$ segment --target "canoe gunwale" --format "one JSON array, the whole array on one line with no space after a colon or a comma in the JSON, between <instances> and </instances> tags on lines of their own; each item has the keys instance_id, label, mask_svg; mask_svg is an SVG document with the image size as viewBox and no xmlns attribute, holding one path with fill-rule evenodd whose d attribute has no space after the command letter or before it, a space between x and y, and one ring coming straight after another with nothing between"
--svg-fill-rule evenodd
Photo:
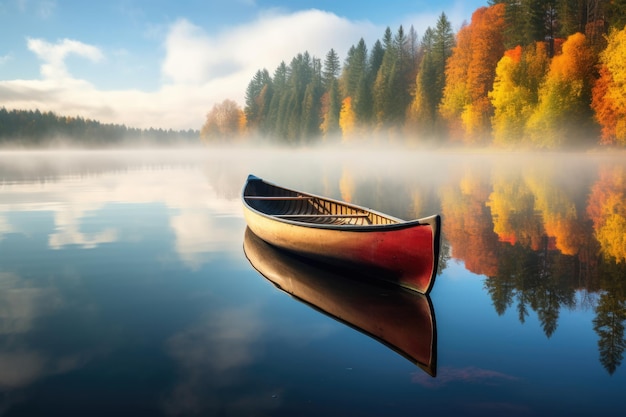
<instances>
[{"instance_id":1,"label":"canoe gunwale","mask_svg":"<svg viewBox=\"0 0 626 417\"><path fill-rule=\"evenodd\" d=\"M251 231L271 245L310 259L332 265L336 267L360 272L422 294L428 294L433 287L437 275L441 233L441 217L437 215L409 221L405 221L356 205L278 186L250 175L241 195L245 219ZM313 196L312 208L300 205L262 204L255 205L246 201L246 196ZM348 214L345 218L338 221L352 221L348 216L359 213L370 213L365 224L361 218L350 224L334 222L320 223L320 221L333 221L334 219L315 219L311 223L289 216L281 218L279 214L288 214L292 213L307 214Z\"/></svg>"},{"instance_id":2,"label":"canoe gunwale","mask_svg":"<svg viewBox=\"0 0 626 417\"><path fill-rule=\"evenodd\" d=\"M303 227L355 232L390 231L402 229L422 225L429 225L438 232L438 215L407 221L361 206L330 198L295 190L280 186L264 180L253 175L249 175L242 193L242 201L245 207L255 213L271 220L297 226ZM256 208L249 204L248 199L253 200L259 200L258 196L247 196L245 192L250 181L259 181L276 188L299 194L300 200L315 199L346 207L353 210L360 211L387 219L396 223L361 225L343 224L321 223L301 221L290 218L292 216L295 218L320 217L325 217L322 215L318 216L312 215L289 215L290 217L282 217L279 215L268 214ZM353 215L346 214L346 218L355 217Z\"/></svg>"}]
</instances>

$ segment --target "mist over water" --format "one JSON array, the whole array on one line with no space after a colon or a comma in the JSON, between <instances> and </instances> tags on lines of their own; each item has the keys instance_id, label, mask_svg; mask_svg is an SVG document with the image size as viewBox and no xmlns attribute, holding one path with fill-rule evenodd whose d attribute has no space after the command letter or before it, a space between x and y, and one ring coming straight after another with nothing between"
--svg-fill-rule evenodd
<instances>
[{"instance_id":1,"label":"mist over water","mask_svg":"<svg viewBox=\"0 0 626 417\"><path fill-rule=\"evenodd\" d=\"M496 417L515 410L527 415L618 415L623 411L625 314L626 236L626 160L621 152L528 153L480 150L434 151L406 148L337 146L302 148L239 148L18 151L0 151L0 409L11 415L35 415L40 408L65 415L109 414L122 415L322 415L405 415L420 412L465 415L468 409ZM437 326L437 375L434 379L384 345L280 292L251 266L242 251L245 227L239 195L248 173L281 185L348 201L409 220L439 213L443 219L443 247L440 272L431 295ZM81 385L81 400L72 393Z\"/></svg>"}]
</instances>

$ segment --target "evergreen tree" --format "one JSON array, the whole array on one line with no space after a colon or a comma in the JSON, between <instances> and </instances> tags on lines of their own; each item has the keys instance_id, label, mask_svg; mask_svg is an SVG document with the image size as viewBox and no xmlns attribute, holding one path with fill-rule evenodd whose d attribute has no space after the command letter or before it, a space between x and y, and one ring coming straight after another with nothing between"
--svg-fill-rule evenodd
<instances>
[{"instance_id":1,"label":"evergreen tree","mask_svg":"<svg viewBox=\"0 0 626 417\"><path fill-rule=\"evenodd\" d=\"M438 117L437 108L442 98L445 84L445 68L447 60L451 56L455 41L450 22L447 19L446 15L442 13L437 22L436 29L427 28L421 43L424 55L416 79L414 97L410 107L407 121L413 130L422 135L431 136L437 133Z\"/></svg>"},{"instance_id":2,"label":"evergreen tree","mask_svg":"<svg viewBox=\"0 0 626 417\"><path fill-rule=\"evenodd\" d=\"M329 89L332 82L337 80L341 69L339 57L333 48L327 54L325 58L323 70L322 75L322 79L324 88Z\"/></svg>"},{"instance_id":3,"label":"evergreen tree","mask_svg":"<svg viewBox=\"0 0 626 417\"><path fill-rule=\"evenodd\" d=\"M383 41L385 52L373 87L374 107L377 122L380 127L393 127L403 123L408 105L411 101L410 93L412 81L408 81L411 71L410 54L408 48L409 43L402 26L400 26L395 36L390 39L390 31L387 27Z\"/></svg>"},{"instance_id":4,"label":"evergreen tree","mask_svg":"<svg viewBox=\"0 0 626 417\"><path fill-rule=\"evenodd\" d=\"M365 76L367 65L367 47L363 38L361 38L356 46L352 46L349 50L345 63L341 79L342 92L344 97L354 97L358 88L361 79Z\"/></svg>"},{"instance_id":5,"label":"evergreen tree","mask_svg":"<svg viewBox=\"0 0 626 417\"><path fill-rule=\"evenodd\" d=\"M321 99L321 103L322 123L320 127L322 134L326 137L339 133L339 115L341 108L341 97L339 91L338 77L340 72L340 67L339 58L334 49L331 49L326 56L322 73L323 83L325 90Z\"/></svg>"},{"instance_id":6,"label":"evergreen tree","mask_svg":"<svg viewBox=\"0 0 626 417\"><path fill-rule=\"evenodd\" d=\"M385 50L380 40L377 40L373 46L369 57L368 68L368 78L371 84L374 81L382 62L384 56Z\"/></svg>"},{"instance_id":7,"label":"evergreen tree","mask_svg":"<svg viewBox=\"0 0 626 417\"><path fill-rule=\"evenodd\" d=\"M246 90L245 97L245 106L244 111L248 125L248 127L255 128L259 126L261 121L265 116L264 111L267 110L264 105L264 101L268 99L267 95L268 91L268 87L271 83L271 79L268 70L264 69L256 72L253 78L250 82Z\"/></svg>"},{"instance_id":8,"label":"evergreen tree","mask_svg":"<svg viewBox=\"0 0 626 417\"><path fill-rule=\"evenodd\" d=\"M445 68L447 60L452 53L452 49L455 45L455 38L451 24L443 12L438 19L436 26L432 34L432 48L431 52L433 57L433 61L437 68L438 74L441 74L437 87L443 89L443 85L445 84Z\"/></svg>"}]
</instances>

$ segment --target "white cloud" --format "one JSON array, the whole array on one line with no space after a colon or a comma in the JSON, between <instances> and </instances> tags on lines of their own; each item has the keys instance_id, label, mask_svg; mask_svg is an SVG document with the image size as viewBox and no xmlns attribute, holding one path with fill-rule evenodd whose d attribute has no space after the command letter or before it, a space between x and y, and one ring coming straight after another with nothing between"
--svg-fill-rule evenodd
<instances>
[{"instance_id":1,"label":"white cloud","mask_svg":"<svg viewBox=\"0 0 626 417\"><path fill-rule=\"evenodd\" d=\"M103 59L103 54L98 48L78 41L68 39L64 39L54 44L49 43L43 40L28 38L27 41L28 49L35 53L39 59L43 62L40 69L41 75L46 79L63 79L69 77L65 64L65 60L69 54L74 54L79 55L92 61L97 62Z\"/></svg>"},{"instance_id":2,"label":"white cloud","mask_svg":"<svg viewBox=\"0 0 626 417\"><path fill-rule=\"evenodd\" d=\"M243 98L247 85L256 71L265 67L272 73L282 60L289 62L296 54L306 51L322 60L331 47L344 57L348 48L363 37L370 46L383 30L368 22L355 22L316 9L287 14L275 11L263 13L254 21L248 24L231 27L217 34L210 34L187 19L179 19L168 28L164 41L165 55L161 64L162 83L158 91L100 89L92 80L78 79L72 75L66 64L67 57L73 54L95 62L103 61L104 55L100 49L76 40L64 39L54 44L41 39L28 39L28 47L42 62L40 80L20 80L0 81L0 92L4 107L26 109L38 108L43 111L53 111L59 114L78 115L108 123L118 123L139 127L155 127L179 129L200 128L206 114L214 104L229 98L243 105ZM110 59L115 59L115 53L110 53Z\"/></svg>"},{"instance_id":3,"label":"white cloud","mask_svg":"<svg viewBox=\"0 0 626 417\"><path fill-rule=\"evenodd\" d=\"M187 20L181 19L173 24L166 41L167 55L163 64L163 74L176 83L193 82L205 82L238 74L245 77L242 92L256 70L266 67L272 72L283 60L289 62L294 55L306 51L322 59L332 47L342 56L352 44L358 42L358 38L380 32L378 28L370 24L354 23L330 13L317 10L310 10L286 15L271 13L265 14L252 24L235 27L217 35L211 36Z\"/></svg>"}]
</instances>

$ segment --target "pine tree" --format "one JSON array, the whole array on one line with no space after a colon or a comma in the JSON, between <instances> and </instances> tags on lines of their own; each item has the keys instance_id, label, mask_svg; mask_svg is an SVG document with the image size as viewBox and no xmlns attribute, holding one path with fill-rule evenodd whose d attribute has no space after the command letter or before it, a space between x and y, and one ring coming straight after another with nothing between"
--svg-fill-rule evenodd
<instances>
[{"instance_id":1,"label":"pine tree","mask_svg":"<svg viewBox=\"0 0 626 417\"><path fill-rule=\"evenodd\" d=\"M333 48L327 54L325 58L324 65L322 73L322 79L324 88L328 90L333 81L336 81L340 73L341 69L339 57Z\"/></svg>"},{"instance_id":2,"label":"pine tree","mask_svg":"<svg viewBox=\"0 0 626 417\"><path fill-rule=\"evenodd\" d=\"M256 128L260 125L261 121L265 116L264 112L266 111L265 102L268 98L267 95L269 86L271 83L271 78L267 69L257 71L246 89L245 98L245 106L244 111L247 121L249 127Z\"/></svg>"},{"instance_id":3,"label":"pine tree","mask_svg":"<svg viewBox=\"0 0 626 417\"><path fill-rule=\"evenodd\" d=\"M321 99L321 105L322 121L320 127L322 134L327 138L336 134L340 131L339 126L339 115L341 107L341 99L339 91L338 77L340 72L340 65L339 58L334 49L331 49L326 56L322 73L323 83L325 90Z\"/></svg>"}]
</instances>

